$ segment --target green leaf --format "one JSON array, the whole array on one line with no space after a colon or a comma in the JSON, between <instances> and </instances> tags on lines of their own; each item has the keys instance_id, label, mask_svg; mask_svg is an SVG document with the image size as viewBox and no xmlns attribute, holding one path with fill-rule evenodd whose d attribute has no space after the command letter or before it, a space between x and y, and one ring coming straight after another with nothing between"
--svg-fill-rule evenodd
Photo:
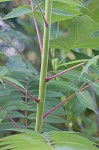
<instances>
[{"instance_id":1,"label":"green leaf","mask_svg":"<svg viewBox=\"0 0 99 150\"><path fill-rule=\"evenodd\" d=\"M88 59L79 59L81 60L76 60L68 62L63 64L59 64L58 68L63 66L72 65L70 64L74 64L78 63L76 64L83 62L88 62Z\"/></svg>"},{"instance_id":2,"label":"green leaf","mask_svg":"<svg viewBox=\"0 0 99 150\"><path fill-rule=\"evenodd\" d=\"M4 66L2 67L0 67L0 77L4 76L8 71L8 69Z\"/></svg>"},{"instance_id":3,"label":"green leaf","mask_svg":"<svg viewBox=\"0 0 99 150\"><path fill-rule=\"evenodd\" d=\"M64 95L60 92L55 91L51 90L47 90L46 94L47 98L49 97L53 98L51 97L60 97Z\"/></svg>"},{"instance_id":4,"label":"green leaf","mask_svg":"<svg viewBox=\"0 0 99 150\"><path fill-rule=\"evenodd\" d=\"M90 57L89 56L85 54L80 52L81 51L77 52L74 50L72 50L72 51L75 56L77 60L81 60L86 59L88 60L92 58Z\"/></svg>"},{"instance_id":5,"label":"green leaf","mask_svg":"<svg viewBox=\"0 0 99 150\"><path fill-rule=\"evenodd\" d=\"M96 66L90 66L90 70L95 73L97 74L98 77L99 75L99 68Z\"/></svg>"},{"instance_id":6,"label":"green leaf","mask_svg":"<svg viewBox=\"0 0 99 150\"><path fill-rule=\"evenodd\" d=\"M66 120L58 116L52 115L50 115L44 119L44 122L51 123L66 123Z\"/></svg>"},{"instance_id":7,"label":"green leaf","mask_svg":"<svg viewBox=\"0 0 99 150\"><path fill-rule=\"evenodd\" d=\"M49 85L50 83L53 87L53 85L57 87L57 88L61 88L64 89L65 92L67 90L78 91L78 88L73 84L69 82L62 81L58 80L52 80L54 81L50 81Z\"/></svg>"},{"instance_id":8,"label":"green leaf","mask_svg":"<svg viewBox=\"0 0 99 150\"><path fill-rule=\"evenodd\" d=\"M3 130L14 131L22 133L37 133L34 131L29 129L17 128L12 128L8 129L5 129Z\"/></svg>"},{"instance_id":9,"label":"green leaf","mask_svg":"<svg viewBox=\"0 0 99 150\"><path fill-rule=\"evenodd\" d=\"M57 1L53 1L53 6L51 20L52 23L59 21L64 20L70 19L81 14L81 13L77 8L77 7L72 5L68 5L66 4L70 2L68 2L62 3ZM43 25L43 21L40 13L36 7L35 12L35 14L38 21ZM46 2L40 4L40 5L42 9L43 12L45 7L45 3ZM31 14L30 15L31 17Z\"/></svg>"},{"instance_id":10,"label":"green leaf","mask_svg":"<svg viewBox=\"0 0 99 150\"><path fill-rule=\"evenodd\" d=\"M3 18L4 19L8 19L18 17L22 15L23 15L27 14L32 13L31 7L29 6L20 6L14 9Z\"/></svg>"},{"instance_id":11,"label":"green leaf","mask_svg":"<svg viewBox=\"0 0 99 150\"><path fill-rule=\"evenodd\" d=\"M6 88L0 88L0 96L7 96L11 94L11 90Z\"/></svg>"},{"instance_id":12,"label":"green leaf","mask_svg":"<svg viewBox=\"0 0 99 150\"><path fill-rule=\"evenodd\" d=\"M67 3L69 4L69 2L66 3L62 3L55 1L53 4L52 19L52 23L57 21L64 20L72 18L81 14L79 10L76 9L76 7L72 7L72 5L70 5L68 7ZM25 6L20 6L14 9L3 18L4 19L8 19L18 17L22 15L28 14L29 16L33 17L32 15L32 11L30 6L27 6L23 5ZM36 6L35 8L35 14L38 21L43 25L43 21L40 13L37 8ZM43 11L45 7L45 3L40 3L40 5L42 9L42 11ZM65 4L66 8L64 10L64 6ZM57 8L60 6L60 9ZM79 4L81 3L78 3L77 1L76 5L77 3Z\"/></svg>"},{"instance_id":13,"label":"green leaf","mask_svg":"<svg viewBox=\"0 0 99 150\"><path fill-rule=\"evenodd\" d=\"M82 91L80 92L76 92L76 97L77 95L78 100L83 106L92 110L96 113L97 113L96 110L94 102L91 96L88 91Z\"/></svg>"},{"instance_id":14,"label":"green leaf","mask_svg":"<svg viewBox=\"0 0 99 150\"><path fill-rule=\"evenodd\" d=\"M86 8L88 8L86 12L84 11L82 11L86 14L90 15L95 21L99 22L99 4L98 6L99 1L97 0L91 0L93 1L89 1L87 4Z\"/></svg>"},{"instance_id":15,"label":"green leaf","mask_svg":"<svg viewBox=\"0 0 99 150\"><path fill-rule=\"evenodd\" d=\"M87 72L88 68L95 62L99 59L99 55L98 55L96 56L95 56L91 59L90 59L86 65L84 67L81 73L80 78L82 76L84 72Z\"/></svg>"},{"instance_id":16,"label":"green leaf","mask_svg":"<svg viewBox=\"0 0 99 150\"><path fill-rule=\"evenodd\" d=\"M82 81L86 83L91 83L93 81L92 77L87 74L84 73L81 77L79 81L80 74L81 72L77 70L72 70L70 71L65 73L61 75L61 77L71 80L71 79L75 81L75 80L79 82L80 81ZM56 73L61 72L61 70L59 71Z\"/></svg>"},{"instance_id":17,"label":"green leaf","mask_svg":"<svg viewBox=\"0 0 99 150\"><path fill-rule=\"evenodd\" d=\"M9 130L13 128L17 128L16 127L11 121L9 122L5 121L7 122L2 122L0 125L0 130L7 130L8 129ZM24 124L17 122L17 123L20 127L21 128L25 129L23 128L25 128Z\"/></svg>"},{"instance_id":18,"label":"green leaf","mask_svg":"<svg viewBox=\"0 0 99 150\"><path fill-rule=\"evenodd\" d=\"M51 48L55 48L62 49L66 51L70 51L70 49L79 48L94 48L99 47L99 37L97 37L93 36L93 33L98 30L99 30L99 24L93 20L93 19L86 15L85 16L79 17L74 18L72 22L69 24L68 29L68 36L66 37L59 37L55 39L51 40L50 45Z\"/></svg>"},{"instance_id":19,"label":"green leaf","mask_svg":"<svg viewBox=\"0 0 99 150\"><path fill-rule=\"evenodd\" d=\"M22 84L21 84L16 80L10 77L8 77L4 76L3 79L5 79L11 82L16 85L21 87L26 90L23 86Z\"/></svg>"},{"instance_id":20,"label":"green leaf","mask_svg":"<svg viewBox=\"0 0 99 150\"><path fill-rule=\"evenodd\" d=\"M33 133L27 133L29 131L25 131L27 132L22 134L18 134L10 136L3 138L0 139L0 142L1 150L13 149L18 150L32 150L35 146L35 150L98 150L98 149L93 141L91 141L85 137L82 136L74 132L60 132L62 131L48 132L42 134L44 135L35 132Z\"/></svg>"},{"instance_id":21,"label":"green leaf","mask_svg":"<svg viewBox=\"0 0 99 150\"><path fill-rule=\"evenodd\" d=\"M91 86L98 96L99 94L99 82L95 82L97 83L91 83Z\"/></svg>"},{"instance_id":22,"label":"green leaf","mask_svg":"<svg viewBox=\"0 0 99 150\"><path fill-rule=\"evenodd\" d=\"M0 110L0 119L2 120L6 118L7 112L6 110L2 110L1 112Z\"/></svg>"},{"instance_id":23,"label":"green leaf","mask_svg":"<svg viewBox=\"0 0 99 150\"><path fill-rule=\"evenodd\" d=\"M76 0L77 1L73 0L68 0L70 1L62 0L52 0L55 1L65 4L72 6L70 5L75 6L81 6L81 3L80 2Z\"/></svg>"},{"instance_id":24,"label":"green leaf","mask_svg":"<svg viewBox=\"0 0 99 150\"><path fill-rule=\"evenodd\" d=\"M0 79L0 81L3 85L5 89L6 88L4 83L2 79Z\"/></svg>"},{"instance_id":25,"label":"green leaf","mask_svg":"<svg viewBox=\"0 0 99 150\"><path fill-rule=\"evenodd\" d=\"M22 102L11 102L11 101L7 103L2 107L8 111L12 110L16 110L16 109L24 111L25 110L27 110L32 107L27 104L25 104L25 103L21 101Z\"/></svg>"}]
</instances>

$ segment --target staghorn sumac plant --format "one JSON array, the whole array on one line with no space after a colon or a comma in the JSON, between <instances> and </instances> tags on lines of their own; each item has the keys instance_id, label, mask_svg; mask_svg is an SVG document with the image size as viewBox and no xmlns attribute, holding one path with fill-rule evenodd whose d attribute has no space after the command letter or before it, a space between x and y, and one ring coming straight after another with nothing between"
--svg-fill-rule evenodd
<instances>
[{"instance_id":1,"label":"staghorn sumac plant","mask_svg":"<svg viewBox=\"0 0 99 150\"><path fill-rule=\"evenodd\" d=\"M26 61L23 62L21 57L14 57L16 60L16 64L24 66L20 70L11 71L11 67L9 70L8 64L0 68L0 79L1 83L0 87L1 91L0 96L1 96L0 101L0 129L4 131L5 130L9 130L23 133L21 134L17 134L2 138L1 138L0 142L0 146L2 150L12 149L21 150L25 149L28 150L36 149L38 150L42 149L51 150L60 150L64 149L69 150L84 150L82 149L91 150L97 150L98 146L95 142L95 138L90 140L85 137L85 134L76 133L75 125L79 128L82 133L86 133L86 128L84 128L85 125L83 119L80 115L86 111L86 108L90 109L93 114L93 111L96 118L97 131L97 135L99 135L99 114L98 105L96 97L99 93L99 81L98 77L99 73L99 63L98 65L99 57L98 52L99 42L99 38L98 34L99 28L99 24L97 18L92 15L86 15L91 8L91 2L87 3L89 4L79 2L78 0L47 0L40 2L36 0L34 1L30 0L25 3L30 5L23 5L16 8L6 15L3 19L8 19L18 17L18 16L27 14L28 16L33 18L38 40L41 58L41 62L40 73L30 64ZM51 24L57 22L58 22L55 38L51 38ZM44 25L43 42L42 41L37 20ZM63 26L62 21L64 21L65 26L69 27L63 27L64 32L66 32L64 28L68 29L65 36L59 36L60 30L60 26ZM52 60L51 60L53 71L49 71L48 62L50 55L51 55ZM61 127L66 131L58 131L61 129L56 125L52 125L56 123L65 124ZM56 58L56 51L61 54ZM11 0L1 0L0 2L5 2ZM75 59L71 61L71 55ZM46 131L56 130L51 132L46 132ZM86 8L85 9L84 4L86 4Z\"/></svg>"}]
</instances>

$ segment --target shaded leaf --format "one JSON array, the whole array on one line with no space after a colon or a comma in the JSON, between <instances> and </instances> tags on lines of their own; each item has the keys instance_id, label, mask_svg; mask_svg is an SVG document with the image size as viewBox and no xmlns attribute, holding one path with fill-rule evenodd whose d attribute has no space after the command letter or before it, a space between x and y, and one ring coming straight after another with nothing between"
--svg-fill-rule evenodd
<instances>
[{"instance_id":1,"label":"shaded leaf","mask_svg":"<svg viewBox=\"0 0 99 150\"><path fill-rule=\"evenodd\" d=\"M8 69L4 66L2 67L0 67L0 77L4 76L8 71Z\"/></svg>"},{"instance_id":2,"label":"shaded leaf","mask_svg":"<svg viewBox=\"0 0 99 150\"><path fill-rule=\"evenodd\" d=\"M52 84L50 85L55 86L59 89L61 88L65 90L63 91L69 90L74 91L78 91L78 87L77 89L76 85L72 84L72 83L58 80L53 80L55 81L52 81L48 84Z\"/></svg>"},{"instance_id":3,"label":"shaded leaf","mask_svg":"<svg viewBox=\"0 0 99 150\"><path fill-rule=\"evenodd\" d=\"M99 94L99 82L95 82L97 83L91 83L91 86L98 96Z\"/></svg>"},{"instance_id":4,"label":"shaded leaf","mask_svg":"<svg viewBox=\"0 0 99 150\"><path fill-rule=\"evenodd\" d=\"M80 92L76 92L76 97L77 95L78 100L83 106L92 110L96 113L97 113L96 110L94 102L91 96L88 91L82 91Z\"/></svg>"},{"instance_id":5,"label":"shaded leaf","mask_svg":"<svg viewBox=\"0 0 99 150\"><path fill-rule=\"evenodd\" d=\"M52 115L50 115L44 119L44 122L51 123L66 123L66 120L58 116Z\"/></svg>"},{"instance_id":6,"label":"shaded leaf","mask_svg":"<svg viewBox=\"0 0 99 150\"><path fill-rule=\"evenodd\" d=\"M0 96L6 96L11 94L11 90L6 88L0 88Z\"/></svg>"}]
</instances>

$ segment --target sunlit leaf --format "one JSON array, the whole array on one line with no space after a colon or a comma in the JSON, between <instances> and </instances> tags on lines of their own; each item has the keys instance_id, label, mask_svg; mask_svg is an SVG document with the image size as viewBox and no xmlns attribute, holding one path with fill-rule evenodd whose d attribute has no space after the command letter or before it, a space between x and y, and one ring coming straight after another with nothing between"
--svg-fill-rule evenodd
<instances>
[{"instance_id":1,"label":"sunlit leaf","mask_svg":"<svg viewBox=\"0 0 99 150\"><path fill-rule=\"evenodd\" d=\"M81 3L80 2L76 0L77 1L73 0L68 0L70 1L62 0L54 0L52 1L56 1L61 3L70 5L75 6L81 6Z\"/></svg>"},{"instance_id":2,"label":"sunlit leaf","mask_svg":"<svg viewBox=\"0 0 99 150\"><path fill-rule=\"evenodd\" d=\"M75 19L69 24L68 29L68 36L66 37L59 37L55 39L51 40L50 46L51 48L55 48L62 49L66 51L70 51L70 49L79 48L94 48L99 47L99 37L95 37L93 34L94 32L99 30L99 24L93 20L93 19L86 15L85 16L73 18Z\"/></svg>"},{"instance_id":3,"label":"sunlit leaf","mask_svg":"<svg viewBox=\"0 0 99 150\"><path fill-rule=\"evenodd\" d=\"M1 150L13 149L18 150L29 150L33 149L34 146L35 148L35 150L98 150L98 148L96 147L94 142L74 132L62 132L58 131L54 132L47 132L42 135L38 133L34 132L35 133L26 133L29 131L26 131L27 132L23 134L19 134L10 136L3 138L0 139L0 142ZM25 130L23 130L24 133ZM23 140L24 138L24 142Z\"/></svg>"}]
</instances>

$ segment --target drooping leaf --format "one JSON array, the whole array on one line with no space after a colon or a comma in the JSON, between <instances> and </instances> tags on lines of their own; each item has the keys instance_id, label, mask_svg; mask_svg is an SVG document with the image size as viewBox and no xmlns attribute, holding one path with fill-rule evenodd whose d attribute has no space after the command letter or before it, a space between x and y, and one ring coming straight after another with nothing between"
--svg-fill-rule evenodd
<instances>
[{"instance_id":1,"label":"drooping leaf","mask_svg":"<svg viewBox=\"0 0 99 150\"><path fill-rule=\"evenodd\" d=\"M8 69L4 66L2 67L0 67L0 77L4 76L8 71Z\"/></svg>"},{"instance_id":2,"label":"drooping leaf","mask_svg":"<svg viewBox=\"0 0 99 150\"><path fill-rule=\"evenodd\" d=\"M10 77L4 76L3 79L7 79L6 80L11 82L16 85L22 87L24 89L25 89L22 84L21 84L16 80Z\"/></svg>"},{"instance_id":3,"label":"drooping leaf","mask_svg":"<svg viewBox=\"0 0 99 150\"><path fill-rule=\"evenodd\" d=\"M18 17L22 15L28 14L33 12L32 11L30 7L31 6L20 6L14 9L3 18L4 19L8 19Z\"/></svg>"},{"instance_id":4,"label":"drooping leaf","mask_svg":"<svg viewBox=\"0 0 99 150\"><path fill-rule=\"evenodd\" d=\"M7 130L8 129L9 130L13 128L15 129L17 127L10 121L8 122L7 120L6 122L2 122L0 125L0 130ZM25 129L25 127L23 123L17 122L16 122L20 127L21 129Z\"/></svg>"},{"instance_id":5,"label":"drooping leaf","mask_svg":"<svg viewBox=\"0 0 99 150\"><path fill-rule=\"evenodd\" d=\"M7 96L11 94L11 90L6 88L0 88L0 96Z\"/></svg>"},{"instance_id":6,"label":"drooping leaf","mask_svg":"<svg viewBox=\"0 0 99 150\"><path fill-rule=\"evenodd\" d=\"M79 91L81 92L76 92L76 97L77 95L78 100L83 106L92 110L96 113L97 113L96 110L94 102L91 96L88 91Z\"/></svg>"},{"instance_id":7,"label":"drooping leaf","mask_svg":"<svg viewBox=\"0 0 99 150\"><path fill-rule=\"evenodd\" d=\"M86 72L91 65L99 59L99 55L98 55L96 56L95 56L91 59L90 59L83 69L81 73L80 78L82 76L84 72Z\"/></svg>"},{"instance_id":8,"label":"drooping leaf","mask_svg":"<svg viewBox=\"0 0 99 150\"><path fill-rule=\"evenodd\" d=\"M97 83L91 83L91 86L98 96L99 94L99 82L95 82Z\"/></svg>"},{"instance_id":9,"label":"drooping leaf","mask_svg":"<svg viewBox=\"0 0 99 150\"><path fill-rule=\"evenodd\" d=\"M5 89L5 85L2 79L0 79L0 81L4 87Z\"/></svg>"},{"instance_id":10,"label":"drooping leaf","mask_svg":"<svg viewBox=\"0 0 99 150\"><path fill-rule=\"evenodd\" d=\"M97 74L98 77L99 75L99 68L96 66L90 66L90 68L89 69L93 72Z\"/></svg>"},{"instance_id":11,"label":"drooping leaf","mask_svg":"<svg viewBox=\"0 0 99 150\"><path fill-rule=\"evenodd\" d=\"M2 110L2 112L0 109L0 119L1 121L6 118L7 112L6 110Z\"/></svg>"},{"instance_id":12,"label":"drooping leaf","mask_svg":"<svg viewBox=\"0 0 99 150\"><path fill-rule=\"evenodd\" d=\"M66 37L59 37L55 39L51 40L50 46L51 48L55 48L62 49L66 51L70 51L70 49L79 48L94 48L99 47L99 37L92 36L94 32L99 30L99 24L93 20L93 19L86 15L85 16L73 18L75 19L69 24L68 29L68 36Z\"/></svg>"},{"instance_id":13,"label":"drooping leaf","mask_svg":"<svg viewBox=\"0 0 99 150\"><path fill-rule=\"evenodd\" d=\"M1 150L13 149L18 150L30 150L34 148L35 146L35 150L98 150L98 148L96 147L94 142L74 132L65 132L57 131L55 132L47 132L43 134L44 135L34 132L35 133L30 133L18 134L10 136L3 138L0 139L0 142ZM24 138L24 142L23 140Z\"/></svg>"}]
</instances>

